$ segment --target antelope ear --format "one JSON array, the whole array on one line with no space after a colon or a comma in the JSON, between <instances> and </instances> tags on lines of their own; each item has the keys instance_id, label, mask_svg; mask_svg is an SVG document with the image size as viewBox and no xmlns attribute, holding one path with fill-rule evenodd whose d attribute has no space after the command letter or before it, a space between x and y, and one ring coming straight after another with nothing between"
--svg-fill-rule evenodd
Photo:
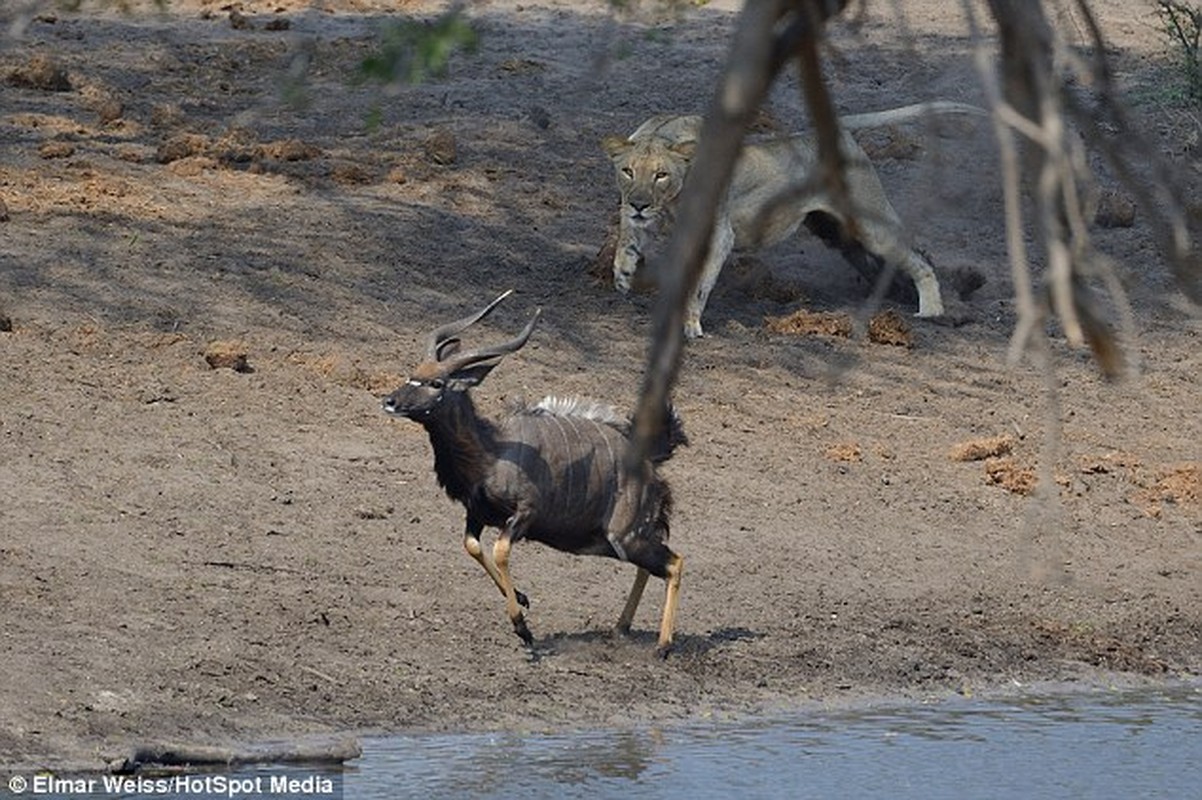
<instances>
[{"instance_id":1,"label":"antelope ear","mask_svg":"<svg viewBox=\"0 0 1202 800\"><path fill-rule=\"evenodd\" d=\"M459 351L461 346L461 340L457 338L450 338L439 344L435 352L435 359L440 362L445 360Z\"/></svg>"},{"instance_id":2,"label":"antelope ear","mask_svg":"<svg viewBox=\"0 0 1202 800\"><path fill-rule=\"evenodd\" d=\"M501 362L501 357L486 361L470 365L457 370L447 378L448 388L454 391L464 391L481 383L493 369Z\"/></svg>"}]
</instances>

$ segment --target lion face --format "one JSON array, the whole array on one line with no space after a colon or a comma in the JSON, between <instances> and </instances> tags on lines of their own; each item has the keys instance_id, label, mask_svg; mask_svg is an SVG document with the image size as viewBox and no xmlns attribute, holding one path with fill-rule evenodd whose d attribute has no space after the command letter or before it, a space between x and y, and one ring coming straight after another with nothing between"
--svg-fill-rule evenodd
<instances>
[{"instance_id":1,"label":"lion face","mask_svg":"<svg viewBox=\"0 0 1202 800\"><path fill-rule=\"evenodd\" d=\"M615 137L605 140L604 145L614 164L620 193L622 214L638 227L649 227L662 216L681 189L695 143L672 144L654 139L635 142Z\"/></svg>"},{"instance_id":2,"label":"lion face","mask_svg":"<svg viewBox=\"0 0 1202 800\"><path fill-rule=\"evenodd\" d=\"M621 240L614 264L615 287L622 291L629 290L634 274L642 260L642 234L656 230L659 224L671 219L671 206L681 189L694 148L694 142L672 143L653 138L634 142L618 137L610 137L603 142L603 147L613 162L621 200L620 209Z\"/></svg>"}]
</instances>

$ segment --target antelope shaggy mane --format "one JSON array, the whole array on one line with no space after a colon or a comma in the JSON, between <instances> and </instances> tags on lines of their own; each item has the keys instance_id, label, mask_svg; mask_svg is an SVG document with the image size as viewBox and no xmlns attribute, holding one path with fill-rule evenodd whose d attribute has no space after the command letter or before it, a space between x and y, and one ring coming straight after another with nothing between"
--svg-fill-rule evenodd
<instances>
[{"instance_id":1,"label":"antelope shaggy mane","mask_svg":"<svg viewBox=\"0 0 1202 800\"><path fill-rule=\"evenodd\" d=\"M512 545L527 538L567 553L605 556L636 565L636 576L614 630L627 635L650 575L665 580L666 590L656 652L666 656L672 645L683 560L667 546L672 499L667 482L657 473L657 465L670 458L676 447L688 443L678 415L668 408L666 429L650 455L632 474L625 465L631 422L608 405L583 399L548 396L534 405L520 405L499 421L478 415L468 391L480 383L501 360L526 344L540 316L537 311L517 337L497 345L461 352L461 333L491 313L511 292L504 293L479 312L440 327L429 335L426 358L412 370L410 378L382 401L385 413L419 422L429 434L437 479L448 495L465 507L464 548L489 576L505 599L507 613L515 632L534 654L534 642L522 609L529 609L528 597L514 587L509 565ZM490 554L482 547L479 537L486 526L500 531Z\"/></svg>"}]
</instances>

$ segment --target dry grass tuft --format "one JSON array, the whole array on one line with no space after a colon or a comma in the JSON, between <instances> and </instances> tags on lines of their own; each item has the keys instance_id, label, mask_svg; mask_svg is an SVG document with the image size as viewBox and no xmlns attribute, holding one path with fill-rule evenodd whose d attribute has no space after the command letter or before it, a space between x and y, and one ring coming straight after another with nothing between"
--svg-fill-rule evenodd
<instances>
[{"instance_id":1,"label":"dry grass tuft","mask_svg":"<svg viewBox=\"0 0 1202 800\"><path fill-rule=\"evenodd\" d=\"M853 328L852 316L844 313L822 312L813 312L803 309L799 309L791 314L779 317L765 317L764 328L773 333L802 336L809 335L821 335L850 338Z\"/></svg>"},{"instance_id":2,"label":"dry grass tuft","mask_svg":"<svg viewBox=\"0 0 1202 800\"><path fill-rule=\"evenodd\" d=\"M1153 483L1137 492L1131 501L1152 518L1160 518L1165 503L1181 506L1197 507L1202 496L1202 471L1196 461L1183 464L1168 466L1161 469Z\"/></svg>"},{"instance_id":3,"label":"dry grass tuft","mask_svg":"<svg viewBox=\"0 0 1202 800\"><path fill-rule=\"evenodd\" d=\"M985 470L987 482L991 484L1000 486L1013 494L1028 496L1034 493L1038 483L1037 474L1033 468L1019 464L1015 459L1008 457L992 457L985 460Z\"/></svg>"},{"instance_id":4,"label":"dry grass tuft","mask_svg":"<svg viewBox=\"0 0 1202 800\"><path fill-rule=\"evenodd\" d=\"M912 348L914 343L913 335L910 325L900 314L893 310L888 310L875 314L870 320L868 326L868 336L870 341L880 344Z\"/></svg>"},{"instance_id":5,"label":"dry grass tuft","mask_svg":"<svg viewBox=\"0 0 1202 800\"><path fill-rule=\"evenodd\" d=\"M244 343L237 341L214 341L206 346L203 355L210 368L215 369L227 368L242 373L253 372L248 361L248 349Z\"/></svg>"},{"instance_id":6,"label":"dry grass tuft","mask_svg":"<svg viewBox=\"0 0 1202 800\"><path fill-rule=\"evenodd\" d=\"M948 453L949 460L961 462L977 461L1007 455L1012 452L1016 442L1013 437L1006 434L964 441L953 446Z\"/></svg>"},{"instance_id":7,"label":"dry grass tuft","mask_svg":"<svg viewBox=\"0 0 1202 800\"><path fill-rule=\"evenodd\" d=\"M863 460L862 451L859 445L854 442L848 442L833 444L825 450L824 455L828 460L839 462L859 462Z\"/></svg>"}]
</instances>

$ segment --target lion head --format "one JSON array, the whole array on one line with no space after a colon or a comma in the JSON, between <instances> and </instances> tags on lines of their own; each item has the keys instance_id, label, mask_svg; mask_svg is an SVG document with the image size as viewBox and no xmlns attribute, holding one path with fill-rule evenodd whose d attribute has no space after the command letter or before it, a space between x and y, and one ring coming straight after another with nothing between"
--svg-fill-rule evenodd
<instances>
[{"instance_id":1,"label":"lion head","mask_svg":"<svg viewBox=\"0 0 1202 800\"><path fill-rule=\"evenodd\" d=\"M613 162L621 198L622 214L639 227L648 227L664 214L681 189L696 142L672 143L656 138L633 141L619 137L609 137L603 141L603 147Z\"/></svg>"},{"instance_id":2,"label":"lion head","mask_svg":"<svg viewBox=\"0 0 1202 800\"><path fill-rule=\"evenodd\" d=\"M635 141L617 136L604 139L601 145L614 164L620 196L620 238L614 265L615 286L622 291L628 290L642 255L643 234L656 230L659 225L672 219L672 205L680 191L695 147L695 141L673 142L657 137L643 138Z\"/></svg>"}]
</instances>

